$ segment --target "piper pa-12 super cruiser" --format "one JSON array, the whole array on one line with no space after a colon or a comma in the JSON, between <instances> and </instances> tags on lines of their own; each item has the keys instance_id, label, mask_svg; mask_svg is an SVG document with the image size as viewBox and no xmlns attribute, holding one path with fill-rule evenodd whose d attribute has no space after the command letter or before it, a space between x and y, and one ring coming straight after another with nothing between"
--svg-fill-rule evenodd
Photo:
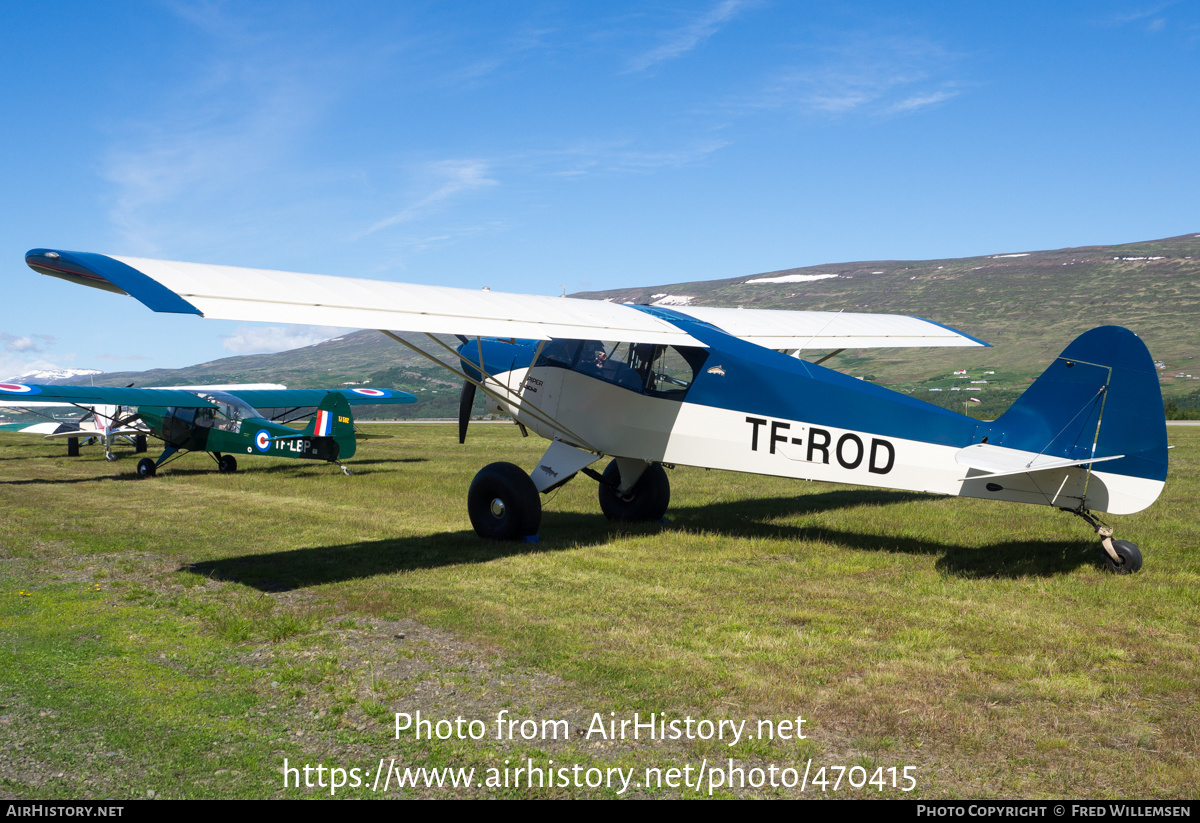
<instances>
[{"instance_id":1,"label":"piper pa-12 super cruiser","mask_svg":"<svg viewBox=\"0 0 1200 823\"><path fill-rule=\"evenodd\" d=\"M491 463L477 474L468 491L468 512L475 531L485 538L519 539L536 535L541 521L540 497L581 473L598 481L601 510L614 520L659 520L670 503L666 467L682 465L1049 506L1076 514L1097 531L1109 570L1135 572L1143 562L1137 545L1114 537L1097 513L1130 514L1152 505L1164 486L1167 470L1166 428L1157 373L1144 343L1130 330L1113 326L1095 328L1076 338L1000 419L985 423L798 358L806 350L988 345L930 320L895 315L644 306L40 249L27 252L26 264L41 273L133 297L155 311L221 319L377 329L444 366L435 353L453 354L464 382L462 433L474 389L483 390L490 405L551 442L531 472L510 463ZM400 331L426 333L428 351L400 337ZM462 344L452 350L436 334L457 336ZM589 467L602 458L612 458L602 473Z\"/></svg>"},{"instance_id":2,"label":"piper pa-12 super cruiser","mask_svg":"<svg viewBox=\"0 0 1200 823\"><path fill-rule=\"evenodd\" d=\"M214 388L174 389L50 385L0 383L0 399L15 405L44 401L90 408L110 431L137 431L164 441L164 450L158 458L141 458L136 468L138 478L154 477L162 466L193 450L210 454L222 474L237 471L237 454L320 460L338 464L347 476L353 472L340 461L355 455L357 436L351 411L352 405L387 405L417 402L414 395L394 389L241 389L219 390ZM314 413L303 431L284 425L280 419L300 419L291 415L311 407ZM283 414L271 420L253 405L280 410Z\"/></svg>"}]
</instances>

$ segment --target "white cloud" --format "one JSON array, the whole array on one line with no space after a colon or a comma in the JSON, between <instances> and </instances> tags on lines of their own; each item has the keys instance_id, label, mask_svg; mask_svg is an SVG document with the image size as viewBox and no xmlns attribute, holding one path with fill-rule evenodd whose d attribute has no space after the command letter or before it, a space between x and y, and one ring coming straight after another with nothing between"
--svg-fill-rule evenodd
<instances>
[{"instance_id":1,"label":"white cloud","mask_svg":"<svg viewBox=\"0 0 1200 823\"><path fill-rule=\"evenodd\" d=\"M331 338L340 336L352 330L336 327L292 326L238 326L231 335L222 335L224 349L237 354L247 354L277 352L290 350L316 344Z\"/></svg>"},{"instance_id":2,"label":"white cloud","mask_svg":"<svg viewBox=\"0 0 1200 823\"><path fill-rule=\"evenodd\" d=\"M13 353L40 353L44 352L43 346L52 345L55 340L53 336L38 334L30 336L18 336L0 331L0 341L5 351Z\"/></svg>"},{"instance_id":3,"label":"white cloud","mask_svg":"<svg viewBox=\"0 0 1200 823\"><path fill-rule=\"evenodd\" d=\"M498 185L498 181L489 176L489 163L477 160L447 160L425 165L424 172L435 179L435 188L398 212L377 222L355 236L356 240L387 227L419 219L443 207L445 202L466 193Z\"/></svg>"},{"instance_id":4,"label":"white cloud","mask_svg":"<svg viewBox=\"0 0 1200 823\"><path fill-rule=\"evenodd\" d=\"M298 186L295 158L352 70L352 60L327 48L318 34L298 42L289 28L251 32L257 21L237 8L221 4L168 3L169 8L202 32L194 51L177 55L163 73L175 73L184 79L166 85L131 118L115 118L108 126L116 137L101 157L101 175L113 185L106 203L109 217L129 253L153 255L165 246L178 246L181 240L252 233L294 195L286 188Z\"/></svg>"},{"instance_id":5,"label":"white cloud","mask_svg":"<svg viewBox=\"0 0 1200 823\"><path fill-rule=\"evenodd\" d=\"M684 26L671 32L660 45L640 55L630 62L628 71L633 72L641 71L661 62L677 58L690 51L712 36L725 24L732 20L746 4L743 0L723 0L716 7Z\"/></svg>"},{"instance_id":6,"label":"white cloud","mask_svg":"<svg viewBox=\"0 0 1200 823\"><path fill-rule=\"evenodd\" d=\"M893 113L905 113L936 104L957 96L957 91L945 90L926 94L918 95L904 99L891 106L888 110Z\"/></svg>"},{"instance_id":7,"label":"white cloud","mask_svg":"<svg viewBox=\"0 0 1200 823\"><path fill-rule=\"evenodd\" d=\"M764 109L796 109L810 114L839 115L862 113L881 115L907 114L957 97L960 91L954 80L947 76L955 57L937 44L918 38L860 35L818 49L809 65L779 70L762 93L750 103L750 107Z\"/></svg>"},{"instance_id":8,"label":"white cloud","mask_svg":"<svg viewBox=\"0 0 1200 823\"><path fill-rule=\"evenodd\" d=\"M701 162L718 151L730 145L732 141L715 139L695 142L677 147L657 151L631 148L628 141L587 141L562 149L528 153L513 160L514 164L527 168L546 169L548 173L556 177L576 177L596 173L647 173L662 169L679 168Z\"/></svg>"}]
</instances>

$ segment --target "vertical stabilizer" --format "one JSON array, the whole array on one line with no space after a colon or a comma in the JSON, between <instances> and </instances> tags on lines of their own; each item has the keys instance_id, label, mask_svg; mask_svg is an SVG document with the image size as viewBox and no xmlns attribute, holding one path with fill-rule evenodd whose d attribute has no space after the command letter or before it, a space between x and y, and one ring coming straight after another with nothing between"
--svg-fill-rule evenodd
<instances>
[{"instance_id":1,"label":"vertical stabilizer","mask_svg":"<svg viewBox=\"0 0 1200 823\"><path fill-rule=\"evenodd\" d=\"M1167 473L1167 444L1165 418L1157 370L1144 343L1132 331L1116 326L1097 327L1079 336L1005 413L988 428L989 443L1061 459L1082 460L1119 455L1123 457L1096 465L1096 470L1128 477L1163 482Z\"/></svg>"},{"instance_id":2,"label":"vertical stabilizer","mask_svg":"<svg viewBox=\"0 0 1200 823\"><path fill-rule=\"evenodd\" d=\"M329 392L318 407L305 430L306 435L316 438L331 438L338 444L337 459L348 459L354 455L356 448L356 440L351 410L345 398L338 392Z\"/></svg>"}]
</instances>

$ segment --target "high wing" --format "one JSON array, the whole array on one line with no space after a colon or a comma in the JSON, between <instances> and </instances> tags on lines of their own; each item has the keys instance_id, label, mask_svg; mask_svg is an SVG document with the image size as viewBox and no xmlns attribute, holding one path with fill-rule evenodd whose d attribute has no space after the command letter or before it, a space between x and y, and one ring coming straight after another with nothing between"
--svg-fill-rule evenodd
<instances>
[{"instance_id":1,"label":"high wing","mask_svg":"<svg viewBox=\"0 0 1200 823\"><path fill-rule=\"evenodd\" d=\"M12 398L10 405L25 406L25 398L48 405L105 405L120 406L195 407L218 407L217 403L197 393L210 394L216 390L198 386L194 391L179 389L151 389L108 387L95 387L0 383L0 398ZM331 391L344 397L349 405L385 405L416 403L415 395L395 389L364 389L331 390L315 389L261 389L229 391L224 393L236 396L255 408L317 407Z\"/></svg>"},{"instance_id":2,"label":"high wing","mask_svg":"<svg viewBox=\"0 0 1200 823\"><path fill-rule=\"evenodd\" d=\"M14 401L13 405L20 405L22 401L63 404L80 406L103 405L119 406L204 407L216 407L215 403L184 390L125 388L113 387L68 386L9 383L0 383L0 397Z\"/></svg>"},{"instance_id":3,"label":"high wing","mask_svg":"<svg viewBox=\"0 0 1200 823\"><path fill-rule=\"evenodd\" d=\"M400 330L413 332L538 340L599 338L629 342L704 347L703 343L649 308L596 301L432 286L43 249L34 249L26 254L26 263L37 272L97 288L130 295L155 311L191 314L218 319ZM671 307L678 312L770 349L811 349L922 346L980 346L986 343L922 318L888 315Z\"/></svg>"},{"instance_id":4,"label":"high wing","mask_svg":"<svg viewBox=\"0 0 1200 823\"><path fill-rule=\"evenodd\" d=\"M283 384L258 383L254 384L223 384L184 386L153 386L145 388L160 390L159 389L191 391L202 391L206 392L217 391L236 393L246 390L282 390L287 388ZM71 406L80 405L75 401L59 401L43 402L5 399L10 396L21 396L20 393L12 394L0 392L0 408L11 407L28 409Z\"/></svg>"},{"instance_id":5,"label":"high wing","mask_svg":"<svg viewBox=\"0 0 1200 823\"><path fill-rule=\"evenodd\" d=\"M379 405L393 405L413 403L417 401L417 397L413 394L395 389L378 389L361 388L332 390L316 389L262 390L232 390L226 392L243 400L252 406L259 409L293 407L317 407L331 391L344 397L350 406Z\"/></svg>"}]
</instances>

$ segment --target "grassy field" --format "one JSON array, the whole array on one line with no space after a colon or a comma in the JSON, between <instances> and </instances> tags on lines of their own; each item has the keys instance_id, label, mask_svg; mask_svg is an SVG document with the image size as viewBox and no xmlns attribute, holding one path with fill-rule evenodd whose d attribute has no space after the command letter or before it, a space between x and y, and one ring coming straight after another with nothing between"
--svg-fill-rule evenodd
<instances>
[{"instance_id":1,"label":"grassy field","mask_svg":"<svg viewBox=\"0 0 1200 823\"><path fill-rule=\"evenodd\" d=\"M1140 544L1147 564L1136 576L1104 573L1095 539L1081 521L1053 510L678 468L673 471L669 524L618 528L600 515L594 482L577 479L546 500L539 543L489 544L476 539L465 514L466 487L479 467L499 459L532 466L545 444L506 425L476 425L460 447L450 425L373 426L396 437L362 445L352 478L327 465L249 458L236 475L221 475L204 455L189 455L146 482L134 479L132 452L110 465L95 448L75 460L37 438L0 434L0 795L29 798L330 797L330 768L359 769L360 786L338 787L337 797L709 796L996 798L1195 798L1200 790L1200 525L1200 428L1171 428L1172 468L1164 496L1148 512L1115 520L1117 536ZM620 740L587 733L593 719L630 720L635 713L747 724L803 720L804 739ZM789 768L808 774L804 788L715 786L645 785L646 770L675 768L694 784L700 765L727 767L731 758L748 781ZM382 758L385 767L475 768L470 787L372 788ZM481 722L484 737L395 734L395 713ZM518 787L510 770L526 765L572 771L575 784L603 774L601 785ZM543 734L496 733L499 713L520 720L567 720L567 740ZM310 765L313 788L283 788L287 767ZM610 779L615 769L634 770L628 787ZM906 766L917 787L902 793Z\"/></svg>"}]
</instances>

